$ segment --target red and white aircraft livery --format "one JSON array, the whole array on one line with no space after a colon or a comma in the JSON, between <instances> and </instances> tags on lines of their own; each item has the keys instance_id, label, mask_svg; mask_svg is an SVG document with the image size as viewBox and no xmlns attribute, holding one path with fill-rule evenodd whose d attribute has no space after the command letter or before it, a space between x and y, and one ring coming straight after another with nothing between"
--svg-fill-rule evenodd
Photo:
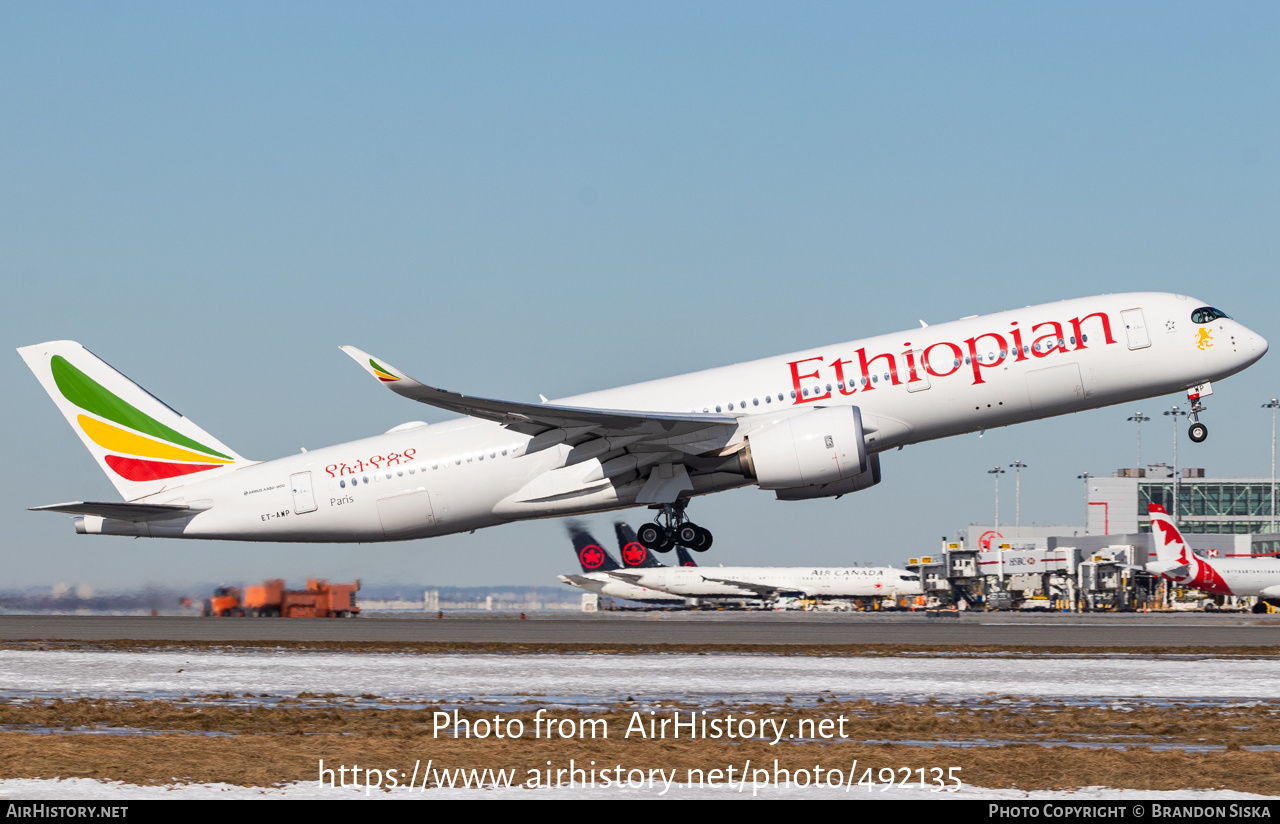
<instances>
[{"instance_id":1,"label":"red and white aircraft livery","mask_svg":"<svg viewBox=\"0 0 1280 824\"><path fill-rule=\"evenodd\" d=\"M1148 572L1168 578L1181 586L1193 588L1217 595L1256 596L1266 602L1280 605L1280 560L1272 557L1214 559L1210 561L1193 553L1163 506L1152 503L1149 508L1151 520L1153 545L1158 559L1145 565Z\"/></svg>"},{"instance_id":2,"label":"red and white aircraft livery","mask_svg":"<svg viewBox=\"0 0 1280 824\"><path fill-rule=\"evenodd\" d=\"M838 497L880 482L880 453L903 445L1182 391L1194 400L1190 438L1201 442L1208 432L1197 416L1211 383L1245 369L1268 350L1264 338L1201 301L1179 295L1150 292L1087 297L964 319L657 380L541 403L496 400L434 388L352 346L342 348L382 385L406 398L465 416L439 424L407 423L375 437L262 462L246 459L73 341L51 341L18 350L125 502L72 502L37 508L76 515L76 531L93 534L283 542L366 542L426 538L520 521L650 505L659 511L658 522L640 527L639 540L652 549L709 546L711 534L684 516L691 497L754 484L785 501Z\"/></svg>"}]
</instances>

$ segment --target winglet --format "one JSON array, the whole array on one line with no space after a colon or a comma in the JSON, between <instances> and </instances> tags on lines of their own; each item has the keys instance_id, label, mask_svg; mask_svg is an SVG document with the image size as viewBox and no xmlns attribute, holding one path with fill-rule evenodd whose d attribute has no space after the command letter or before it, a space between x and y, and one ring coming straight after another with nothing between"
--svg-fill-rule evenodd
<instances>
[{"instance_id":1,"label":"winglet","mask_svg":"<svg viewBox=\"0 0 1280 824\"><path fill-rule=\"evenodd\" d=\"M379 361L369 354L353 346L345 345L339 348L350 356L368 372L383 383L391 383L408 379L408 376L393 367L388 366L384 361Z\"/></svg>"}]
</instances>

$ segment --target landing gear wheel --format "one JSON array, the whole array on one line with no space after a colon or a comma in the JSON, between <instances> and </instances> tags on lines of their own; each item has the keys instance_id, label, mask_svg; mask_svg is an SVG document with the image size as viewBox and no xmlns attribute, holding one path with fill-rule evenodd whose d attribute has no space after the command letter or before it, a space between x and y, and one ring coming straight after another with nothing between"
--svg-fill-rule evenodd
<instances>
[{"instance_id":1,"label":"landing gear wheel","mask_svg":"<svg viewBox=\"0 0 1280 824\"><path fill-rule=\"evenodd\" d=\"M637 540L647 549L658 551L666 551L661 548L666 542L666 531L659 524L650 522L643 525L637 530Z\"/></svg>"},{"instance_id":2,"label":"landing gear wheel","mask_svg":"<svg viewBox=\"0 0 1280 824\"><path fill-rule=\"evenodd\" d=\"M650 509L656 510L658 514L654 522L643 525L637 533L637 540L647 548L660 552L667 551L677 544L682 545L699 552L704 551L711 546L711 532L687 520L684 515L687 499L667 504L651 505Z\"/></svg>"},{"instance_id":3,"label":"landing gear wheel","mask_svg":"<svg viewBox=\"0 0 1280 824\"><path fill-rule=\"evenodd\" d=\"M1191 441L1195 443L1201 443L1205 441L1207 437L1207 427L1202 423L1197 421L1189 426L1188 434Z\"/></svg>"}]
</instances>

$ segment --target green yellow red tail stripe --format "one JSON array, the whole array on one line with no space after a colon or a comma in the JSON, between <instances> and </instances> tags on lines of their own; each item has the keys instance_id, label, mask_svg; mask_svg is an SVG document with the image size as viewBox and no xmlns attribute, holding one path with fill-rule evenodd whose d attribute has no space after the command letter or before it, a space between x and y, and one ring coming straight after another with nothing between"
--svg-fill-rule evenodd
<instances>
[{"instance_id":1,"label":"green yellow red tail stripe","mask_svg":"<svg viewBox=\"0 0 1280 824\"><path fill-rule=\"evenodd\" d=\"M75 422L90 440L112 453L102 459L118 476L130 481L155 481L199 472L234 463L234 458L180 433L133 406L97 382L60 355L51 357L50 366L55 383L66 400L93 416L82 414L76 416Z\"/></svg>"},{"instance_id":2,"label":"green yellow red tail stripe","mask_svg":"<svg viewBox=\"0 0 1280 824\"><path fill-rule=\"evenodd\" d=\"M205 455L151 439L125 430L82 414L77 417L77 422L93 442L109 450L141 457L212 464L225 464L234 462L228 459Z\"/></svg>"}]
</instances>

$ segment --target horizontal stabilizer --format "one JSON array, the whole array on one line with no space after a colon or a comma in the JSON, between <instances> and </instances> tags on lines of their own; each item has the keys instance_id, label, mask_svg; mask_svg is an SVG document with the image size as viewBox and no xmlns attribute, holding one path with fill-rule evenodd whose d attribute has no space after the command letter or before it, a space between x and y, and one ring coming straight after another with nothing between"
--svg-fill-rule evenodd
<instances>
[{"instance_id":1,"label":"horizontal stabilizer","mask_svg":"<svg viewBox=\"0 0 1280 824\"><path fill-rule=\"evenodd\" d=\"M109 519L133 522L143 522L176 519L202 511L185 505L102 502L71 502L30 508L30 511L45 511L76 515L98 516Z\"/></svg>"},{"instance_id":2,"label":"horizontal stabilizer","mask_svg":"<svg viewBox=\"0 0 1280 824\"><path fill-rule=\"evenodd\" d=\"M1174 578L1185 577L1190 574L1189 566L1187 563L1176 560L1170 561L1157 561L1148 563L1145 568L1148 573L1155 575L1167 575Z\"/></svg>"}]
</instances>

